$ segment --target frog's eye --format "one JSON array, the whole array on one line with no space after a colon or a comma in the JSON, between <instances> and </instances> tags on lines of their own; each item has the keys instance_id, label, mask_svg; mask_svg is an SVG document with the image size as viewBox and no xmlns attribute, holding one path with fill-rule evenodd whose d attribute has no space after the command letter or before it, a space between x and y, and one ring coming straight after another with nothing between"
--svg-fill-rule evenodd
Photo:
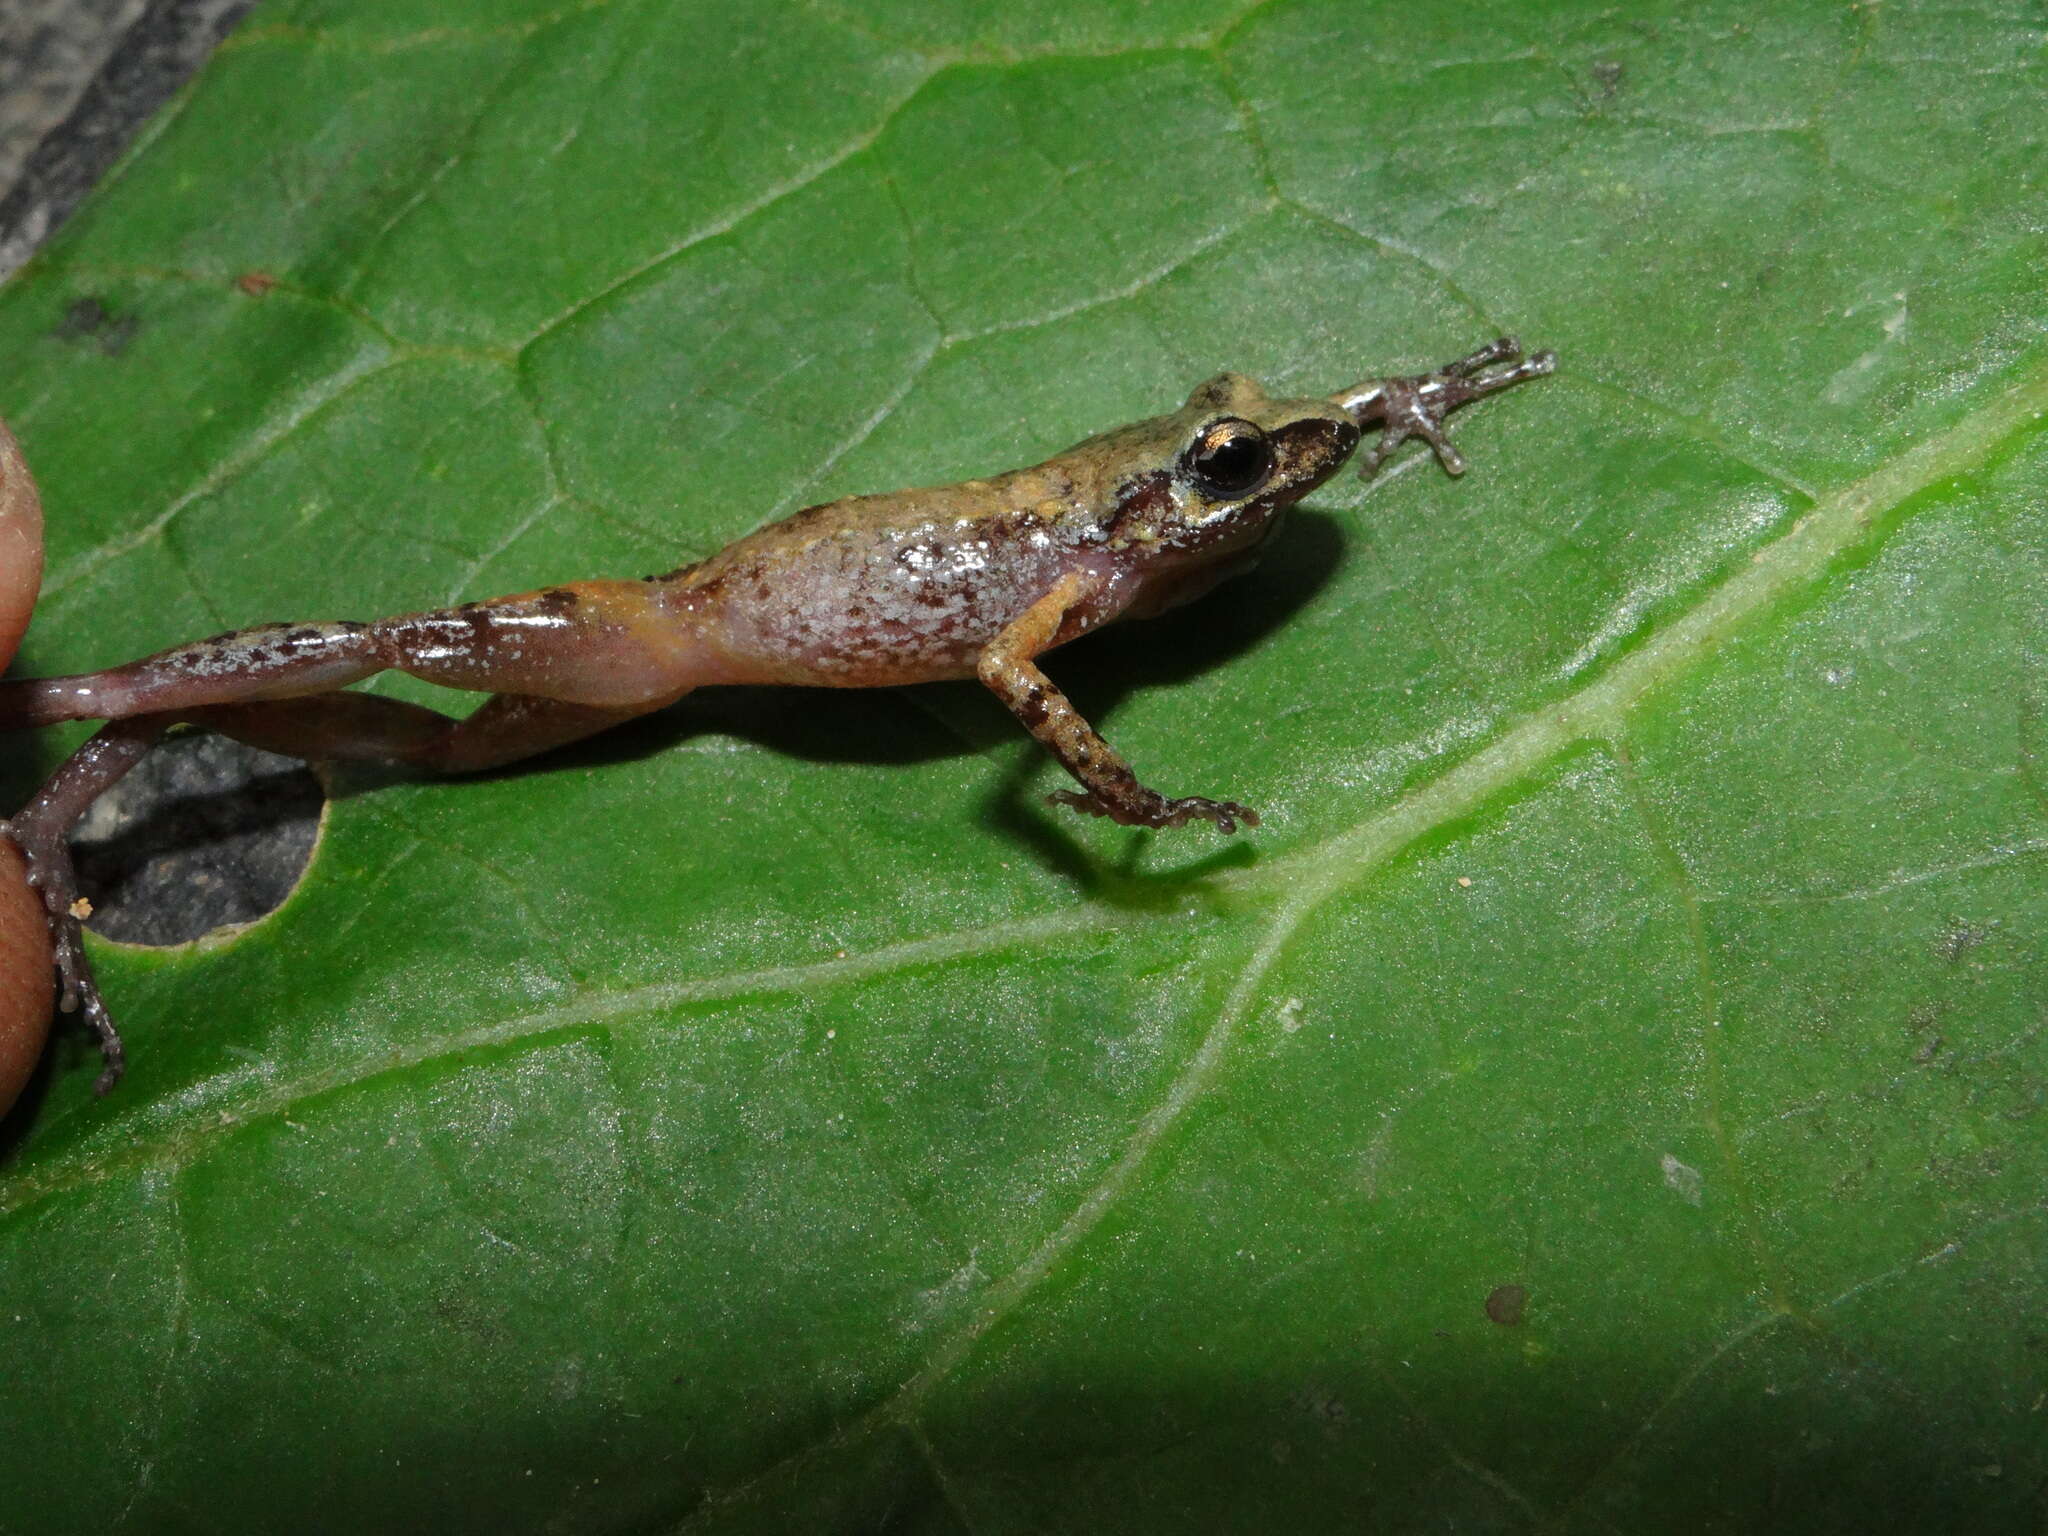
<instances>
[{"instance_id":1,"label":"frog's eye","mask_svg":"<svg viewBox=\"0 0 2048 1536\"><path fill-rule=\"evenodd\" d=\"M1258 426L1240 419L1223 419L1204 428L1184 454L1184 467L1202 492L1214 498L1233 499L1249 495L1263 485L1275 467L1271 442Z\"/></svg>"}]
</instances>

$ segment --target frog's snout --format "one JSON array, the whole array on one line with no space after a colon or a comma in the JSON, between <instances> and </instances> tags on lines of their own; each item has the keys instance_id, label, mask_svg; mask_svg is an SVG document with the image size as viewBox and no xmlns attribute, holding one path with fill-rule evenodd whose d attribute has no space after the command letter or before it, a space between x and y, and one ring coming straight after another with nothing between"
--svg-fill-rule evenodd
<instances>
[{"instance_id":1,"label":"frog's snout","mask_svg":"<svg viewBox=\"0 0 2048 1536\"><path fill-rule=\"evenodd\" d=\"M1280 455L1279 476L1291 483L1319 484L1338 469L1352 454L1362 437L1362 429L1345 414L1302 416L1273 434Z\"/></svg>"}]
</instances>

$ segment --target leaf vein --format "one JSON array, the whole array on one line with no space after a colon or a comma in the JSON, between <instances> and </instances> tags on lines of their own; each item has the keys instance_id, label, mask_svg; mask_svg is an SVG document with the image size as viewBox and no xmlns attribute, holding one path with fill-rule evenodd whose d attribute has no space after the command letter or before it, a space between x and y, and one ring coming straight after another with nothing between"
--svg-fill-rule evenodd
<instances>
[{"instance_id":1,"label":"leaf vein","mask_svg":"<svg viewBox=\"0 0 2048 1536\"><path fill-rule=\"evenodd\" d=\"M229 1133L321 1099L481 1049L542 1041L637 1016L674 1011L695 1004L800 991L836 983L864 981L968 958L1135 926L1145 913L1099 906L1079 906L1029 918L947 931L847 956L581 995L562 1003L480 1024L366 1059L359 1057L309 1069L287 1079L272 1077L234 1102L227 1093L248 1086L245 1074L209 1093L207 1084L116 1123L77 1151L9 1180L0 1196L1 1223L53 1196L133 1169L194 1163Z\"/></svg>"}]
</instances>

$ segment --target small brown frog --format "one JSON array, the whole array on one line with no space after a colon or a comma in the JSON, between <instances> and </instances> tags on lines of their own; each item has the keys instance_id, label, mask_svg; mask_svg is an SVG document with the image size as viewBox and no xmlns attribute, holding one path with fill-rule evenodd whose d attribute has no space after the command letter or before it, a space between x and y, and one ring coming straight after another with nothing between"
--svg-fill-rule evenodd
<instances>
[{"instance_id":1,"label":"small brown frog","mask_svg":"<svg viewBox=\"0 0 2048 1536\"><path fill-rule=\"evenodd\" d=\"M1159 828L1205 819L1227 833L1258 821L1246 806L1197 796L1170 797L1145 785L1036 665L1038 655L1118 619L1150 616L1193 599L1253 563L1284 510L1337 473L1372 425L1384 429L1362 468L1369 477L1407 437L1425 439L1452 475L1465 465L1442 431L1450 410L1555 369L1555 357L1503 338L1430 374L1371 380L1329 396L1273 400L1250 378L1225 372L1198 386L1179 410L1097 435L1034 467L949 486L852 497L803 510L751 533L704 561L642 581L591 581L372 622L279 623L246 628L91 674L0 682L0 730L82 719L110 720L3 830L22 846L51 923L65 1011L82 1010L105 1055L101 1092L119 1078L124 1054L84 954L67 830L172 724L195 723L269 750L315 759L374 758L450 773L494 768L576 740L718 683L871 687L977 676L1082 786L1052 799L1126 825ZM341 690L386 668L494 696L464 720L395 700Z\"/></svg>"}]
</instances>

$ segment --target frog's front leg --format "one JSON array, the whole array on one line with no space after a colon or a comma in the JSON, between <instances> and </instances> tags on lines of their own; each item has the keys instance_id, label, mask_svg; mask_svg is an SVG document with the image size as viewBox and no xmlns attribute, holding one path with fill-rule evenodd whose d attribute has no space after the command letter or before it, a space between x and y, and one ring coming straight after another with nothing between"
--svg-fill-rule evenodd
<instances>
[{"instance_id":1,"label":"frog's front leg","mask_svg":"<svg viewBox=\"0 0 2048 1536\"><path fill-rule=\"evenodd\" d=\"M1243 805L1199 797L1169 797L1140 783L1131 767L1089 724L1037 666L1033 658L1057 642L1070 612L1103 594L1107 580L1088 570L1072 570L983 649L977 664L977 676L1082 786L1086 793L1057 792L1048 799L1128 826L1157 827L1180 826L1193 819L1208 819L1228 834L1240 824L1257 826L1258 814Z\"/></svg>"}]
</instances>

